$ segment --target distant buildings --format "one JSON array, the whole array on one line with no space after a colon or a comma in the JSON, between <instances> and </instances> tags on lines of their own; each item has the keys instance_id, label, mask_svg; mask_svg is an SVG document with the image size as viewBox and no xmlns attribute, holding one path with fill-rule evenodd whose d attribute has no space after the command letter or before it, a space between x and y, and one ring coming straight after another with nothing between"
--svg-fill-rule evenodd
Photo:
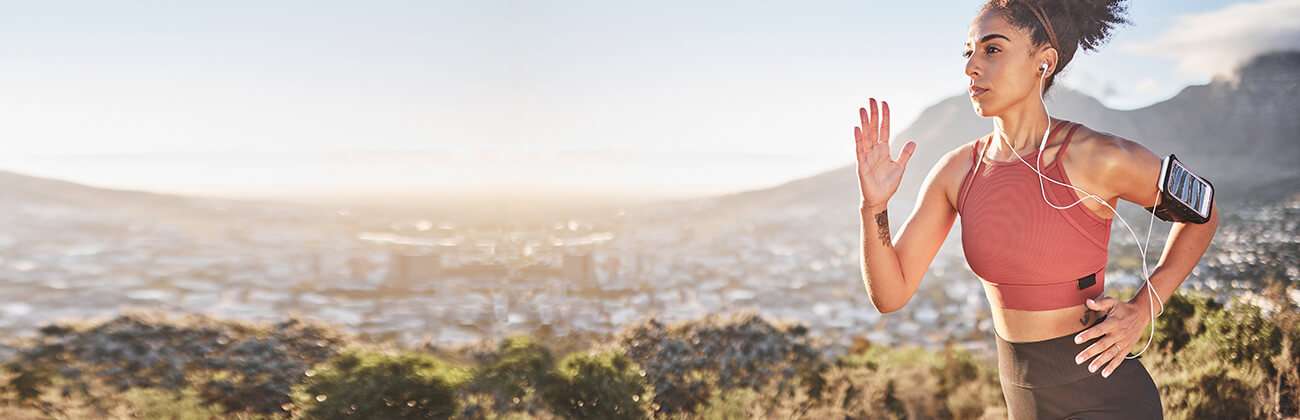
<instances>
[{"instance_id":1,"label":"distant buildings","mask_svg":"<svg viewBox=\"0 0 1300 420\"><path fill-rule=\"evenodd\" d=\"M871 342L940 345L949 340L966 340L961 345L989 350L993 328L983 290L959 255L937 260L907 310L883 317L871 307L860 278L858 230L809 231L807 224L776 220L769 223L724 225L701 234L674 223L636 224L636 229L617 232L579 221L530 229L450 228L429 223L374 223L369 231L327 225L297 225L249 217L225 235L198 234L151 221L128 224L82 208L42 209L0 215L0 334L33 333L33 327L54 319L91 317L136 305L258 320L294 313L342 325L361 333L448 345L538 329L559 336L574 333L609 333L646 316L672 322L739 310L756 310L773 319L801 322L815 334L847 346L864 333ZM1295 283L1300 274L1300 202L1239 210L1228 215L1210 250L1183 287L1210 289L1221 298L1260 288L1262 279L1274 277ZM1108 269L1113 284L1140 284L1136 266ZM1300 303L1300 292L1291 288L1291 298Z\"/></svg>"},{"instance_id":2,"label":"distant buildings","mask_svg":"<svg viewBox=\"0 0 1300 420\"><path fill-rule=\"evenodd\" d=\"M598 285L595 279L595 264L591 253L584 253L582 254L564 254L562 261L563 278L571 285L575 286L579 289L595 289Z\"/></svg>"},{"instance_id":3,"label":"distant buildings","mask_svg":"<svg viewBox=\"0 0 1300 420\"><path fill-rule=\"evenodd\" d=\"M441 254L431 251L404 247L395 249L390 253L390 265L389 278L386 287L391 289L404 290L410 289L418 283L435 281L443 271Z\"/></svg>"},{"instance_id":4,"label":"distant buildings","mask_svg":"<svg viewBox=\"0 0 1300 420\"><path fill-rule=\"evenodd\" d=\"M444 237L423 237L377 232L361 234L359 239L388 250L388 270L385 288L399 290L424 289L444 278L467 278L488 280L479 284L485 285L512 277L521 278L555 276L564 280L567 291L599 288L598 266L599 262L593 255L596 247L613 238L607 233L538 236L511 232L506 234L452 231L455 235Z\"/></svg>"}]
</instances>

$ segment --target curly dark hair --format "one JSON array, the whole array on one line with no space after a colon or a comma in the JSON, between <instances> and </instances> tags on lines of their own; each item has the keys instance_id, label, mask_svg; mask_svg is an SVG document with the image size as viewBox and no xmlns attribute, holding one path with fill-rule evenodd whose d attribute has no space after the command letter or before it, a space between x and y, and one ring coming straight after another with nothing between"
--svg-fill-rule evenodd
<instances>
[{"instance_id":1,"label":"curly dark hair","mask_svg":"<svg viewBox=\"0 0 1300 420\"><path fill-rule=\"evenodd\" d=\"M1094 52L1105 43L1115 25L1131 23L1123 16L1128 9L1123 0L989 0L979 9L980 14L989 11L996 12L1006 18L1012 25L1029 31L1035 49L1045 44L1053 44L1058 53L1057 65L1045 81L1044 94L1052 86L1055 78L1072 60L1079 47ZM1047 22L1040 21L1039 12L1046 16Z\"/></svg>"}]
</instances>

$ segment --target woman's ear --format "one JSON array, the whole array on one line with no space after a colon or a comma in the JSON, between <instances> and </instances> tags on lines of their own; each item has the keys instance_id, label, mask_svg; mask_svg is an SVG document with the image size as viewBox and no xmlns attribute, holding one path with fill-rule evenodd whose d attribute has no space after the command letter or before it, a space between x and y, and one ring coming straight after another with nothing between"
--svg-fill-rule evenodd
<instances>
[{"instance_id":1,"label":"woman's ear","mask_svg":"<svg viewBox=\"0 0 1300 420\"><path fill-rule=\"evenodd\" d=\"M1053 74L1057 69L1056 65L1058 57L1056 49L1050 46L1046 46L1038 55L1040 66L1045 63L1047 66L1047 74Z\"/></svg>"}]
</instances>

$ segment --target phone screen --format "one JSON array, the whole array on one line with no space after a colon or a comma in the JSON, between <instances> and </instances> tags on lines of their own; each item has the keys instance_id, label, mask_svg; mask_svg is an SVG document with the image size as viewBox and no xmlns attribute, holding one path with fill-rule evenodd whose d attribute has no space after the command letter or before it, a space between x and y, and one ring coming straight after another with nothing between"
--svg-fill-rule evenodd
<instances>
[{"instance_id":1,"label":"phone screen","mask_svg":"<svg viewBox=\"0 0 1300 420\"><path fill-rule=\"evenodd\" d=\"M1178 200L1186 206L1202 215L1208 215L1209 206L1212 195L1212 189L1209 184L1189 171L1178 160L1172 160L1168 191Z\"/></svg>"}]
</instances>

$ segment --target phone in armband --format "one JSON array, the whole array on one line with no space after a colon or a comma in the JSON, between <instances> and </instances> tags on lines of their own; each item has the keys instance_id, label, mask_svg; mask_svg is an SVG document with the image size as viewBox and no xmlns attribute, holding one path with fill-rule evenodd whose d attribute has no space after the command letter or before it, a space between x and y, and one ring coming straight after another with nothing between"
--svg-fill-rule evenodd
<instances>
[{"instance_id":1,"label":"phone in armband","mask_svg":"<svg viewBox=\"0 0 1300 420\"><path fill-rule=\"evenodd\" d=\"M1158 205L1145 208L1163 221L1202 224L1209 220L1214 194L1213 184L1190 171L1173 153L1162 159L1158 188L1160 192Z\"/></svg>"}]
</instances>

